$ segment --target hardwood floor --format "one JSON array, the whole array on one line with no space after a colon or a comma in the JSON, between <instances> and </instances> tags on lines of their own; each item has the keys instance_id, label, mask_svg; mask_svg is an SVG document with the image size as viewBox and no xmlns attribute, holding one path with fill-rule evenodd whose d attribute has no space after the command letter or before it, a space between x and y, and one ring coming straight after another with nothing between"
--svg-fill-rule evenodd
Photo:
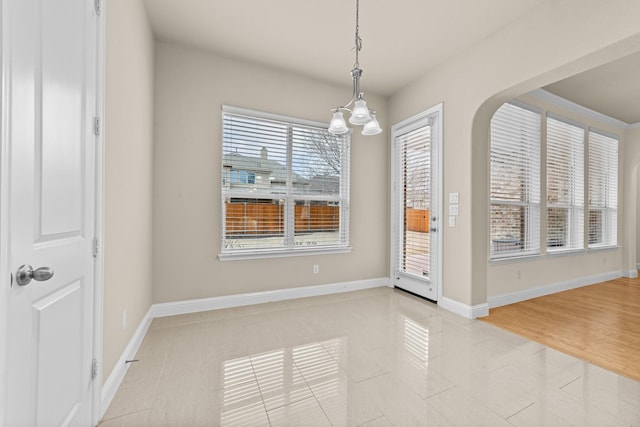
<instances>
[{"instance_id":1,"label":"hardwood floor","mask_svg":"<svg viewBox=\"0 0 640 427\"><path fill-rule=\"evenodd\" d=\"M614 280L542 297L492 309L487 317L480 319L545 345L633 379L640 381L640 279L619 278Z\"/></svg>"}]
</instances>

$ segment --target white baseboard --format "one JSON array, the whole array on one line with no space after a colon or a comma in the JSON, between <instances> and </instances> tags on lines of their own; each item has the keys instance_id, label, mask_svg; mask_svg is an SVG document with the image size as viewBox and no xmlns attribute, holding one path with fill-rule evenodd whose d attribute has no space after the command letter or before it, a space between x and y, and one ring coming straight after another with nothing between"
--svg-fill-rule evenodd
<instances>
[{"instance_id":1,"label":"white baseboard","mask_svg":"<svg viewBox=\"0 0 640 427\"><path fill-rule=\"evenodd\" d=\"M628 270L630 271L625 271L623 275L626 278L637 278L638 276L638 271L636 270Z\"/></svg>"},{"instance_id":2,"label":"white baseboard","mask_svg":"<svg viewBox=\"0 0 640 427\"><path fill-rule=\"evenodd\" d=\"M637 263L636 265L636 269L639 270L640 270L640 263Z\"/></svg>"},{"instance_id":3,"label":"white baseboard","mask_svg":"<svg viewBox=\"0 0 640 427\"><path fill-rule=\"evenodd\" d=\"M472 306L465 304L459 302L449 298L445 297L441 297L438 301L438 306L466 318L470 319L474 319L478 317L483 317L489 315L489 307L487 303L480 304Z\"/></svg>"},{"instance_id":4,"label":"white baseboard","mask_svg":"<svg viewBox=\"0 0 640 427\"><path fill-rule=\"evenodd\" d=\"M112 371L102 387L101 396L100 419L102 419L122 382L129 366L126 361L134 358L149 328L153 319L153 305L143 318L132 337Z\"/></svg>"},{"instance_id":5,"label":"white baseboard","mask_svg":"<svg viewBox=\"0 0 640 427\"><path fill-rule=\"evenodd\" d=\"M515 303L542 296L556 293L598 283L625 276L622 271L615 271L566 281L544 286L487 297L488 308L493 308Z\"/></svg>"},{"instance_id":6,"label":"white baseboard","mask_svg":"<svg viewBox=\"0 0 640 427\"><path fill-rule=\"evenodd\" d=\"M364 280L331 284L277 290L243 294L174 302L154 304L152 308L154 317L161 317L227 308L279 301L299 298L332 294L388 286L390 282L390 278L378 278Z\"/></svg>"}]
</instances>

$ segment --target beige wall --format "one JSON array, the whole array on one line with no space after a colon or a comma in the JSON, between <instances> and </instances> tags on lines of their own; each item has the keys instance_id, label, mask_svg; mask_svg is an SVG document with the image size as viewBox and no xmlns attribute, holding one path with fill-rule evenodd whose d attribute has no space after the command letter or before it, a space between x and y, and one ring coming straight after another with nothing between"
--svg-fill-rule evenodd
<instances>
[{"instance_id":1,"label":"beige wall","mask_svg":"<svg viewBox=\"0 0 640 427\"><path fill-rule=\"evenodd\" d=\"M152 283L152 179L153 141L152 137L153 105L153 40L144 8L140 0L110 0L106 7L105 134L104 255L104 342L103 381L108 377L142 319L151 306ZM126 328L122 331L122 313L126 310L128 319Z\"/></svg>"},{"instance_id":2,"label":"beige wall","mask_svg":"<svg viewBox=\"0 0 640 427\"><path fill-rule=\"evenodd\" d=\"M635 252L632 252L630 247L627 256L628 262L636 266L640 263L640 228L637 223L640 219L640 128L626 130L625 137L625 168L627 172L627 186L625 195L627 204L627 216L625 220L625 225L629 228L624 231L628 237L635 236Z\"/></svg>"},{"instance_id":3,"label":"beige wall","mask_svg":"<svg viewBox=\"0 0 640 427\"><path fill-rule=\"evenodd\" d=\"M443 289L444 296L468 305L484 304L487 300L488 261L488 128L490 117L503 102L537 88L636 51L640 48L640 33L636 17L640 15L640 2L633 0L613 0L605 2L593 0L568 0L547 2L481 42L468 52L438 67L392 97L389 110L392 124L440 102L444 102L444 193L458 192L460 196L459 213L456 228L444 228L444 256ZM574 265L568 260L566 266L556 268L562 275L553 281L561 281L563 276L574 278L588 276L591 267L587 258ZM552 266L557 260L547 260L544 265L536 265L535 270ZM518 289L508 285L500 289L509 292ZM611 261L617 263L616 268L622 269L619 256ZM528 263L527 267L534 271L534 264ZM444 212L449 208L445 202Z\"/></svg>"},{"instance_id":4,"label":"beige wall","mask_svg":"<svg viewBox=\"0 0 640 427\"><path fill-rule=\"evenodd\" d=\"M385 277L389 276L389 198L388 131L378 136L364 137L355 131L352 138L351 167L351 217L350 226L352 254L311 256L221 262L217 258L220 248L221 210L220 187L221 163L221 108L223 104L325 122L330 120L330 109L345 101L351 94L350 80L347 73L344 87L336 87L294 74L228 59L208 53L158 41L155 54L155 144L154 167L154 244L153 259L154 275L153 302L158 303L221 296ZM389 129L386 100L368 92L365 78L362 84L369 104L376 107L381 127ZM313 264L320 264L320 274L312 274Z\"/></svg>"}]
</instances>

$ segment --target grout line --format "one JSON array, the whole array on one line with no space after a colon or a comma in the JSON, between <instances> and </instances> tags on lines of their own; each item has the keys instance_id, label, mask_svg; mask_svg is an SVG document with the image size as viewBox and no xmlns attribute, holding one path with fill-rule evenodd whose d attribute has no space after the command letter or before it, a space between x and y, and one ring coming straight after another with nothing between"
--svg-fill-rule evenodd
<instances>
[{"instance_id":1,"label":"grout line","mask_svg":"<svg viewBox=\"0 0 640 427\"><path fill-rule=\"evenodd\" d=\"M562 390L566 387L578 380L582 378L582 376L579 376L571 380L567 383L559 387L560 390Z\"/></svg>"},{"instance_id":2,"label":"grout line","mask_svg":"<svg viewBox=\"0 0 640 427\"><path fill-rule=\"evenodd\" d=\"M430 395L424 397L423 399L425 402L430 399L434 397L447 392L452 389L456 387L456 385L454 384L444 389Z\"/></svg>"},{"instance_id":3,"label":"grout line","mask_svg":"<svg viewBox=\"0 0 640 427\"><path fill-rule=\"evenodd\" d=\"M102 418L97 425L97 427L105 423L110 422L126 417L139 413L149 411L150 413L150 408L141 408L143 409L133 411L113 417L109 418Z\"/></svg>"},{"instance_id":4,"label":"grout line","mask_svg":"<svg viewBox=\"0 0 640 427\"><path fill-rule=\"evenodd\" d=\"M535 400L534 402L533 402L521 409L517 411L513 414L505 418L507 421L511 418L515 416L520 413L536 404Z\"/></svg>"}]
</instances>

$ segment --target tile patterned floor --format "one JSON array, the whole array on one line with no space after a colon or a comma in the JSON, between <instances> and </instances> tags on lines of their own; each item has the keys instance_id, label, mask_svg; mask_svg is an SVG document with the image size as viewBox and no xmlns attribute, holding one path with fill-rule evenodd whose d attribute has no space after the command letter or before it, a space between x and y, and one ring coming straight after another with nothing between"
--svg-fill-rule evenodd
<instances>
[{"instance_id":1,"label":"tile patterned floor","mask_svg":"<svg viewBox=\"0 0 640 427\"><path fill-rule=\"evenodd\" d=\"M464 319L408 294L385 287L370 290L155 319L136 357L139 361L131 366L100 427L186 426L482 426L640 426L640 383L610 372L479 321Z\"/></svg>"}]
</instances>

